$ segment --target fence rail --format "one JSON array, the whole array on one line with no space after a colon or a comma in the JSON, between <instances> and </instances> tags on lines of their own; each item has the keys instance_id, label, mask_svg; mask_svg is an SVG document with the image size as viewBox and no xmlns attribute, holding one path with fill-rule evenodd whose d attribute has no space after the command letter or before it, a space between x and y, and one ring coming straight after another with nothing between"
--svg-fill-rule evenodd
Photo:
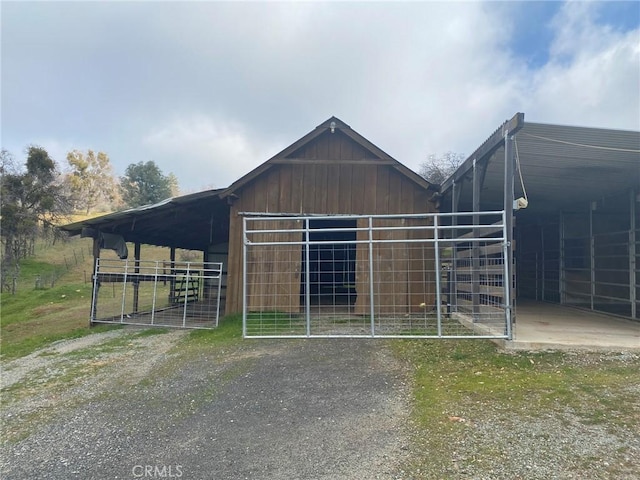
<instances>
[{"instance_id":1,"label":"fence rail","mask_svg":"<svg viewBox=\"0 0 640 480\"><path fill-rule=\"evenodd\" d=\"M245 337L309 337L313 336L392 337L510 338L510 295L508 277L503 212L482 212L474 216L468 213L376 216L357 215L323 216L272 216L244 213L243 288L243 333Z\"/></svg>"},{"instance_id":2,"label":"fence rail","mask_svg":"<svg viewBox=\"0 0 640 480\"><path fill-rule=\"evenodd\" d=\"M112 323L189 328L212 328L218 326L222 271L222 263L118 260L98 258L95 271L91 316L91 323Z\"/></svg>"}]
</instances>

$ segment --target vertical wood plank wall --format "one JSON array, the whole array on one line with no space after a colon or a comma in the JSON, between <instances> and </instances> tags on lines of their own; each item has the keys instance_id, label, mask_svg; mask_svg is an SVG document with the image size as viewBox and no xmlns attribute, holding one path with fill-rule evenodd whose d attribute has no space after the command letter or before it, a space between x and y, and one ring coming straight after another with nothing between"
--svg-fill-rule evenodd
<instances>
[{"instance_id":1,"label":"vertical wood plank wall","mask_svg":"<svg viewBox=\"0 0 640 480\"><path fill-rule=\"evenodd\" d=\"M314 142L301 148L234 192L237 196L231 207L229 247L229 270L226 313L242 312L242 220L238 212L259 212L293 214L388 214L431 213L436 210L428 200L428 192L422 187L393 167L392 162L377 158L370 158L374 154L337 131L332 139L331 134L322 136ZM404 284L410 284L414 294L424 298L423 292L416 292L417 278L407 279L405 273ZM368 253L357 252L357 259ZM407 261L419 260L408 257ZM271 278L275 283L279 279Z\"/></svg>"}]
</instances>

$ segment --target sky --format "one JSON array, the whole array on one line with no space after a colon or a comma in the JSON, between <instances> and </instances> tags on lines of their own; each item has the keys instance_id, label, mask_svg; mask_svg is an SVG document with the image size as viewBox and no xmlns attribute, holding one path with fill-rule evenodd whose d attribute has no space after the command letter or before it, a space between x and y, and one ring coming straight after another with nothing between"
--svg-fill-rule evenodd
<instances>
[{"instance_id":1,"label":"sky","mask_svg":"<svg viewBox=\"0 0 640 480\"><path fill-rule=\"evenodd\" d=\"M216 2L118 1L34 2L0 2L1 42L1 146L23 163L27 145L43 146L64 172L67 152L75 149L107 152L116 175L122 175L129 164L153 160L165 174L175 173L183 193L226 187L334 115L403 164L416 171L429 155L441 155L448 151L469 156L501 123L521 111L530 122L640 130L640 2L480 2Z\"/></svg>"}]
</instances>

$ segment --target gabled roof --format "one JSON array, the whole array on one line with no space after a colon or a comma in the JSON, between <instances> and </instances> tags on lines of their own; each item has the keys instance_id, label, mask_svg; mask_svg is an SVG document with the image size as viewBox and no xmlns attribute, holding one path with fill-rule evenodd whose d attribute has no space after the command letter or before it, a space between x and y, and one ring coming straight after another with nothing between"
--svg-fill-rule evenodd
<instances>
[{"instance_id":1,"label":"gabled roof","mask_svg":"<svg viewBox=\"0 0 640 480\"><path fill-rule=\"evenodd\" d=\"M354 130L344 122L336 117L332 116L313 130L253 170L236 181L220 194L221 198L229 196L277 164L288 163L295 158L294 153L312 142L325 133L338 131L345 135L365 150L371 155L369 159L383 164L387 164L425 189L436 189L433 185L415 172L405 166Z\"/></svg>"}]
</instances>

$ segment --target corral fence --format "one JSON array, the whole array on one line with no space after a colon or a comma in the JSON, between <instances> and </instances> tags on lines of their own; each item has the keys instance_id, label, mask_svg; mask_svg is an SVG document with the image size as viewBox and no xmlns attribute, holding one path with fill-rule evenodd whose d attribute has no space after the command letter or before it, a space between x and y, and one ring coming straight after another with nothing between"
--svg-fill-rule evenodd
<instances>
[{"instance_id":1,"label":"corral fence","mask_svg":"<svg viewBox=\"0 0 640 480\"><path fill-rule=\"evenodd\" d=\"M91 323L107 323L188 328L213 328L218 326L222 272L222 263L119 260L98 258L95 272L91 316Z\"/></svg>"},{"instance_id":2,"label":"corral fence","mask_svg":"<svg viewBox=\"0 0 640 480\"><path fill-rule=\"evenodd\" d=\"M378 215L284 216L244 213L243 286L243 336L248 337L346 337L511 338L510 284L504 280L510 277L504 215L502 211L497 212L401 215Z\"/></svg>"}]
</instances>

